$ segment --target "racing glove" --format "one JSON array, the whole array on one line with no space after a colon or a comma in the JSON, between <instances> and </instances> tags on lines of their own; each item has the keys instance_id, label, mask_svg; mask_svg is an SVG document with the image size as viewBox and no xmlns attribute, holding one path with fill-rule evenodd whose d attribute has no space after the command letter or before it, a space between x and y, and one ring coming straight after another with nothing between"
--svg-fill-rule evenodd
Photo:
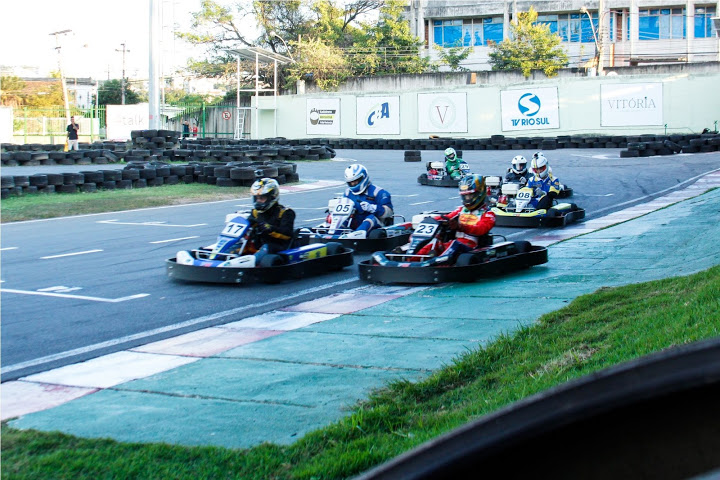
<instances>
[{"instance_id":1,"label":"racing glove","mask_svg":"<svg viewBox=\"0 0 720 480\"><path fill-rule=\"evenodd\" d=\"M369 203L370 202L362 201L364 202L360 202L360 208L364 211L370 213L375 213L377 210L377 205Z\"/></svg>"},{"instance_id":2,"label":"racing glove","mask_svg":"<svg viewBox=\"0 0 720 480\"><path fill-rule=\"evenodd\" d=\"M538 198L544 196L545 194L545 193L541 188L537 187L536 187L534 191L534 197Z\"/></svg>"},{"instance_id":3,"label":"racing glove","mask_svg":"<svg viewBox=\"0 0 720 480\"><path fill-rule=\"evenodd\" d=\"M258 233L262 235L272 232L273 228L269 223L265 222L266 223L259 223L255 228Z\"/></svg>"}]
</instances>

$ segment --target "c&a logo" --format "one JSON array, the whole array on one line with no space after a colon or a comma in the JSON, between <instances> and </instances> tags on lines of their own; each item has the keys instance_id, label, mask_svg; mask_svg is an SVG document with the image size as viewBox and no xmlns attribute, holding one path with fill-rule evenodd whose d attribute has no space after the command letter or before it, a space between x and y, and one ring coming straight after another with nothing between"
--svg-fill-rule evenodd
<instances>
[{"instance_id":1,"label":"c&a logo","mask_svg":"<svg viewBox=\"0 0 720 480\"><path fill-rule=\"evenodd\" d=\"M518 110L525 118L513 118L511 121L513 126L532 126L549 125L549 119L546 117L534 117L540 112L542 105L540 98L535 93L529 92L520 96L517 103Z\"/></svg>"},{"instance_id":2,"label":"c&a logo","mask_svg":"<svg viewBox=\"0 0 720 480\"><path fill-rule=\"evenodd\" d=\"M390 119L390 108L388 102L384 102L384 103L377 105L372 109L370 111L366 118L366 123L368 127L374 127L377 121L383 119Z\"/></svg>"}]
</instances>

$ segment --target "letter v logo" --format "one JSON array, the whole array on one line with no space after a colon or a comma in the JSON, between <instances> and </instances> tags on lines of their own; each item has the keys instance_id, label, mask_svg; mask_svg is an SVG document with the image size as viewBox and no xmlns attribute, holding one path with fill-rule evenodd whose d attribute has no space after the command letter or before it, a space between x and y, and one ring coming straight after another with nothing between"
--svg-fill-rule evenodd
<instances>
[{"instance_id":1,"label":"letter v logo","mask_svg":"<svg viewBox=\"0 0 720 480\"><path fill-rule=\"evenodd\" d=\"M447 105L443 106L436 105L436 109L438 114L438 116L441 122L441 124L444 124L444 119L446 118L448 109L449 108ZM442 107L443 111L441 113L441 109Z\"/></svg>"}]
</instances>

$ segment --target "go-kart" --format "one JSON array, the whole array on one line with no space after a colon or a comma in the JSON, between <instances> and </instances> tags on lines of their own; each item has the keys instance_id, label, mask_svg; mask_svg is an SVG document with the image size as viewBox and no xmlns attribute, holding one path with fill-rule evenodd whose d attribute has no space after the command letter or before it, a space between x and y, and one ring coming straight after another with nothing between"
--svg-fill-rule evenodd
<instances>
[{"instance_id":1,"label":"go-kart","mask_svg":"<svg viewBox=\"0 0 720 480\"><path fill-rule=\"evenodd\" d=\"M421 174L418 178L418 182L422 185L445 187L458 187L459 179L454 179L448 174L443 161L431 161L426 163L427 173ZM460 164L460 171L463 176L471 173L468 163L462 162Z\"/></svg>"},{"instance_id":2,"label":"go-kart","mask_svg":"<svg viewBox=\"0 0 720 480\"><path fill-rule=\"evenodd\" d=\"M533 188L522 186L516 190L509 187L515 184L504 184L502 190L503 195L499 197L495 205L491 210L496 216L495 225L501 227L561 227L585 217L585 210L577 207L574 203L555 203L550 209L535 209L530 206L534 193Z\"/></svg>"},{"instance_id":3,"label":"go-kart","mask_svg":"<svg viewBox=\"0 0 720 480\"><path fill-rule=\"evenodd\" d=\"M448 221L435 219L434 216L425 216L417 225L408 244L388 252L375 252L369 260L361 261L358 265L360 279L372 283L392 283L429 284L447 282L472 282L480 278L491 277L545 263L548 261L547 248L533 245L525 241L512 242L499 235L485 235L478 247L466 253L462 253L453 258L449 256L445 258L429 255L418 255L419 250L430 242L437 241L445 242L454 238L454 231L450 228ZM495 243L498 238L503 241Z\"/></svg>"},{"instance_id":4,"label":"go-kart","mask_svg":"<svg viewBox=\"0 0 720 480\"><path fill-rule=\"evenodd\" d=\"M235 213L227 216L225 226L214 244L187 251L179 251L175 257L166 260L167 275L172 279L193 282L224 283L278 283L285 279L298 278L339 270L353 264L353 250L338 243L315 243L303 246L294 246L274 254L266 254L256 263L255 256L247 254L250 234L253 227L243 214Z\"/></svg>"},{"instance_id":5,"label":"go-kart","mask_svg":"<svg viewBox=\"0 0 720 480\"><path fill-rule=\"evenodd\" d=\"M503 181L500 188L502 194L508 196L512 196L516 195L518 190L526 185L528 180L523 178L520 182L511 182ZM564 184L560 184L560 190L559 188L558 198L567 198L573 195L573 189Z\"/></svg>"},{"instance_id":6,"label":"go-kart","mask_svg":"<svg viewBox=\"0 0 720 480\"><path fill-rule=\"evenodd\" d=\"M346 247L350 247L357 251L370 252L389 249L407 243L412 231L412 224L408 222L387 225L370 231L364 239L351 229L350 225L357 210L357 206L354 201L346 197L339 197L329 200L326 222L314 227L299 229L297 237L299 246L315 242L325 243L330 242L336 242Z\"/></svg>"}]
</instances>

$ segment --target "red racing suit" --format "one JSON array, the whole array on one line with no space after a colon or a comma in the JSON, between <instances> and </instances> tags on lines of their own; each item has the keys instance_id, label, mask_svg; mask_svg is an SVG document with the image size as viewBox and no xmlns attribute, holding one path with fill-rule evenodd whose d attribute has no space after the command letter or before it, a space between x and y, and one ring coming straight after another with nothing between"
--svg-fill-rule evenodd
<instances>
[{"instance_id":1,"label":"red racing suit","mask_svg":"<svg viewBox=\"0 0 720 480\"><path fill-rule=\"evenodd\" d=\"M476 248L479 244L480 237L488 234L495 224L495 216L484 203L478 209L470 210L463 206L459 207L449 214L435 217L437 219L449 219L451 227L456 230L456 239L447 242L433 241L430 242L418 251L418 255L428 255L433 253L439 256L459 254ZM456 228L451 226L456 222Z\"/></svg>"}]
</instances>

